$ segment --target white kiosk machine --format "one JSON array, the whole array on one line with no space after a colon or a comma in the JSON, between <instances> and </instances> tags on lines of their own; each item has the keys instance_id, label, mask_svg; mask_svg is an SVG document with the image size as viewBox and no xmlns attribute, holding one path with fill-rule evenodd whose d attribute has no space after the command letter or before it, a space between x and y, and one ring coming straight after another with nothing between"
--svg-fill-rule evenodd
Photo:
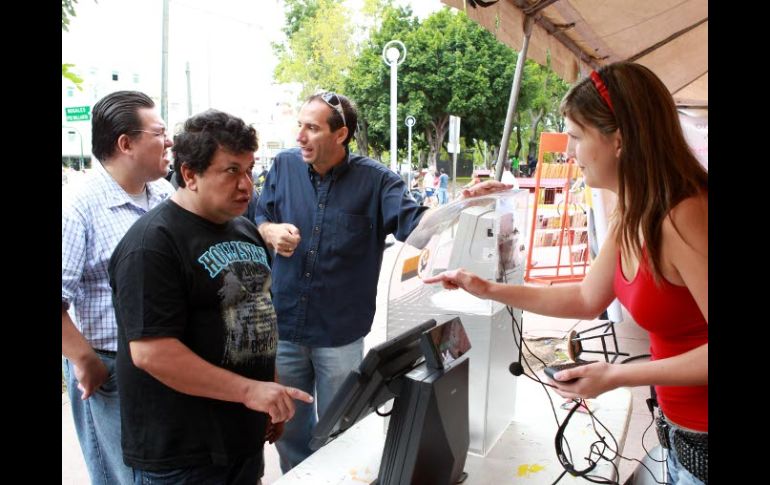
<instances>
[{"instance_id":1,"label":"white kiosk machine","mask_svg":"<svg viewBox=\"0 0 770 485\"><path fill-rule=\"evenodd\" d=\"M446 290L440 285L424 285L420 279L449 269L464 268L490 280L518 284L523 281L525 259L523 249L529 195L527 190L511 190L491 195L456 201L439 208L423 220L406 241L396 261L389 289L387 320L387 339L401 333L428 319L444 320L455 317L461 318L472 345L469 355L469 402L470 452L485 456L510 423L514 415L516 379L508 370L510 364L518 359L518 329L514 340L512 317L521 329L522 311L512 308L512 315L505 306L497 302L479 299L462 290Z\"/></svg>"}]
</instances>

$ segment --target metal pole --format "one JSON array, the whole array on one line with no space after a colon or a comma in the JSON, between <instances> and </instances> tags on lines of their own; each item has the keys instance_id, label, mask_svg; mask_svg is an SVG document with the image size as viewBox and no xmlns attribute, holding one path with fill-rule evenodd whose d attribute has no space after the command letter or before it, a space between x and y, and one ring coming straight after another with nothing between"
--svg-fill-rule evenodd
<instances>
[{"instance_id":1,"label":"metal pole","mask_svg":"<svg viewBox=\"0 0 770 485\"><path fill-rule=\"evenodd\" d=\"M411 168L412 158L412 138L411 140L412 134L412 127L408 125L408 161Z\"/></svg>"},{"instance_id":2,"label":"metal pole","mask_svg":"<svg viewBox=\"0 0 770 485\"><path fill-rule=\"evenodd\" d=\"M408 176L408 190L411 190L412 172L412 158L411 149L412 151L411 144L411 126L408 126L408 150L407 159L409 167Z\"/></svg>"},{"instance_id":3,"label":"metal pole","mask_svg":"<svg viewBox=\"0 0 770 485\"><path fill-rule=\"evenodd\" d=\"M390 147L391 169L398 174L397 165L397 65L394 61L390 66Z\"/></svg>"},{"instance_id":4,"label":"metal pole","mask_svg":"<svg viewBox=\"0 0 770 485\"><path fill-rule=\"evenodd\" d=\"M518 56L516 65L505 123L496 168L495 179L499 181L502 176L504 163L507 158L509 141L511 133L513 116L516 110L521 78L526 57L533 24L533 17L527 16L524 22L524 36L522 48Z\"/></svg>"},{"instance_id":5,"label":"metal pole","mask_svg":"<svg viewBox=\"0 0 770 485\"><path fill-rule=\"evenodd\" d=\"M187 91L187 96L188 116L192 116L192 103L191 86L191 82L190 65L188 60L186 63L186 69Z\"/></svg>"},{"instance_id":6,"label":"metal pole","mask_svg":"<svg viewBox=\"0 0 770 485\"><path fill-rule=\"evenodd\" d=\"M454 200L456 195L455 193L456 191L456 176L457 156L457 152L456 150L453 154L453 172L452 176L453 180L452 195L452 200ZM459 150L459 146L458 144L458 148Z\"/></svg>"},{"instance_id":7,"label":"metal pole","mask_svg":"<svg viewBox=\"0 0 770 485\"><path fill-rule=\"evenodd\" d=\"M162 68L161 91L161 118L168 124L168 101L167 97L168 85L168 45L169 17L169 0L163 0L162 40Z\"/></svg>"},{"instance_id":8,"label":"metal pole","mask_svg":"<svg viewBox=\"0 0 770 485\"><path fill-rule=\"evenodd\" d=\"M405 121L408 131L408 152L407 156L409 165L408 180L407 179L408 185L407 190L411 193L412 185L411 187L412 175L412 128L416 121L414 117L410 115L406 117Z\"/></svg>"},{"instance_id":9,"label":"metal pole","mask_svg":"<svg viewBox=\"0 0 770 485\"><path fill-rule=\"evenodd\" d=\"M406 54L406 47L400 40L392 40L384 45L382 56L385 63L390 66L390 131L391 138L390 143L391 170L398 173L397 149L397 66L405 60ZM403 52L402 56L399 47Z\"/></svg>"}]
</instances>

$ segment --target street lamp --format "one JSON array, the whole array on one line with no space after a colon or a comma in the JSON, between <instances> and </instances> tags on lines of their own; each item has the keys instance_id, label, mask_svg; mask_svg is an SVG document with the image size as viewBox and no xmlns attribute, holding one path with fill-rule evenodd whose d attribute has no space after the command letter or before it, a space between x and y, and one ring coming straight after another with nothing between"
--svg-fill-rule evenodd
<instances>
[{"instance_id":1,"label":"street lamp","mask_svg":"<svg viewBox=\"0 0 770 485\"><path fill-rule=\"evenodd\" d=\"M397 66L405 60L406 54L406 48L402 41L396 40L392 40L384 45L382 56L385 63L390 66L390 94L391 98L390 107L390 116L391 138L390 143L391 165L391 169L398 174L397 165ZM400 49L396 46L400 46Z\"/></svg>"},{"instance_id":2,"label":"street lamp","mask_svg":"<svg viewBox=\"0 0 770 485\"><path fill-rule=\"evenodd\" d=\"M62 125L62 127L68 130L68 135L76 134L78 135L80 144L80 152L79 169L82 173L84 160L83 143L83 138L81 132L77 128L72 126Z\"/></svg>"},{"instance_id":3,"label":"street lamp","mask_svg":"<svg viewBox=\"0 0 770 485\"><path fill-rule=\"evenodd\" d=\"M415 124L416 120L412 115L406 117L405 124L408 129L408 153L407 157L410 168L409 172L408 179L409 188L411 189L411 182L412 150L412 128Z\"/></svg>"}]
</instances>

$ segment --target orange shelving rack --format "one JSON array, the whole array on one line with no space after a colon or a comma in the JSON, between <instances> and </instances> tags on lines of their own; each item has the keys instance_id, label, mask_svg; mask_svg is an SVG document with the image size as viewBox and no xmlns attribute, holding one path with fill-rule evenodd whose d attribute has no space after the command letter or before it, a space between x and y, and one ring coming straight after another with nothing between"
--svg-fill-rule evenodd
<instances>
[{"instance_id":1,"label":"orange shelving rack","mask_svg":"<svg viewBox=\"0 0 770 485\"><path fill-rule=\"evenodd\" d=\"M545 153L564 153L567 149L568 137L566 133L543 132L540 136L537 166L534 179L534 199L524 279L528 282L553 283L580 281L585 277L589 264L587 215L582 203L574 199L579 195L570 190L575 180L582 176L572 157L561 163L544 163ZM521 187L527 187L527 183L521 183Z\"/></svg>"}]
</instances>

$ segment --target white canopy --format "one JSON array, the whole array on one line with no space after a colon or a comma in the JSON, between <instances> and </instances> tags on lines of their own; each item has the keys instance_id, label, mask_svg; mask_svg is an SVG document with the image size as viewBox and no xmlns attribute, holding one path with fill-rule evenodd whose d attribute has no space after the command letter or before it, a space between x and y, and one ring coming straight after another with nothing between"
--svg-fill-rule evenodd
<instances>
[{"instance_id":1,"label":"white canopy","mask_svg":"<svg viewBox=\"0 0 770 485\"><path fill-rule=\"evenodd\" d=\"M570 83L590 70L615 61L626 60L637 62L648 67L661 78L679 104L708 104L708 0L503 0L489 6L473 8L470 0L441 0L445 4L460 9L466 8L467 15L494 34L498 40L518 51L522 48L524 19L527 14L535 17L527 57L545 66L548 51L551 57L551 68Z\"/></svg>"}]
</instances>

